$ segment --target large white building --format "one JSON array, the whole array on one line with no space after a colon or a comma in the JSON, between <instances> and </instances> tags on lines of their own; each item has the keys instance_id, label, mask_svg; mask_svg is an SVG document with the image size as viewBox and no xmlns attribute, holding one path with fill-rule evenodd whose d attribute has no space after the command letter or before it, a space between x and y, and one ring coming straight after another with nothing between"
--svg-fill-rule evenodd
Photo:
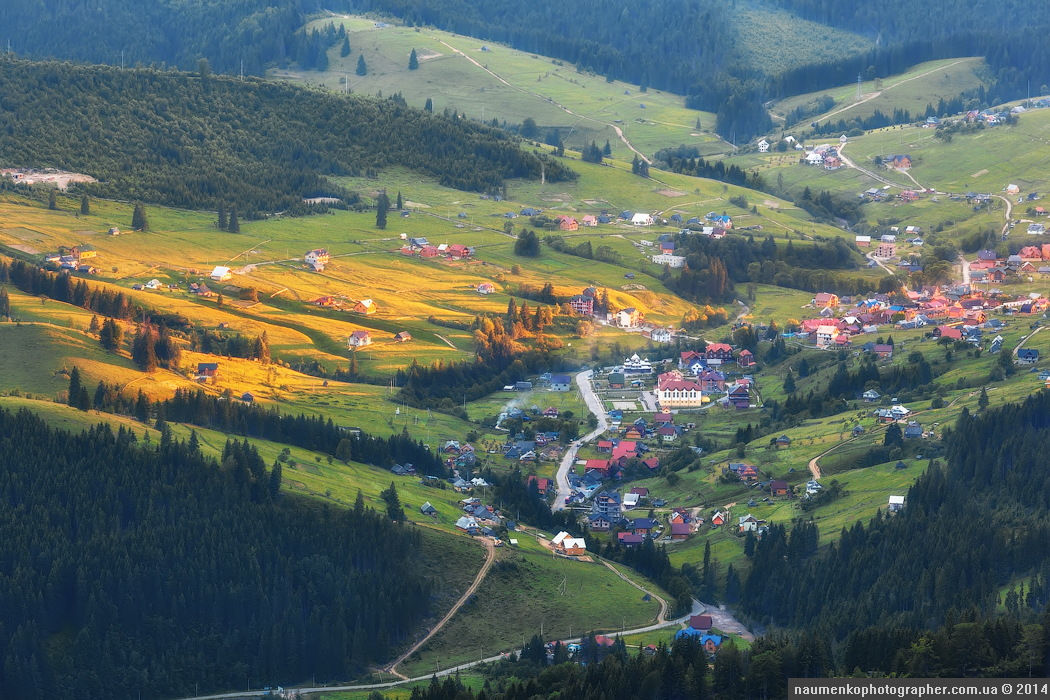
<instances>
[{"instance_id":1,"label":"large white building","mask_svg":"<svg viewBox=\"0 0 1050 700\"><path fill-rule=\"evenodd\" d=\"M679 268L684 267L686 259L684 256L676 255L668 253L662 253L657 255L652 256L652 261L657 264L662 265L666 265L672 268Z\"/></svg>"},{"instance_id":2,"label":"large white building","mask_svg":"<svg viewBox=\"0 0 1050 700\"><path fill-rule=\"evenodd\" d=\"M685 380L680 372L673 370L659 376L656 389L656 397L661 409L678 408L696 408L702 406L704 402L703 394L700 384L691 380Z\"/></svg>"}]
</instances>

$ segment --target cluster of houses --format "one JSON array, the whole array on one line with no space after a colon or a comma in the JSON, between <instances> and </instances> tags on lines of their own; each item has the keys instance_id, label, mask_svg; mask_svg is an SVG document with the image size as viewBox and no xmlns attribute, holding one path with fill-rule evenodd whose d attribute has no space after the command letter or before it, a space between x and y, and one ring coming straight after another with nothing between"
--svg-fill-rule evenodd
<instances>
[{"instance_id":1,"label":"cluster of houses","mask_svg":"<svg viewBox=\"0 0 1050 700\"><path fill-rule=\"evenodd\" d=\"M370 298L353 301L340 297L329 295L323 295L310 301L310 303L322 308L330 308L340 310L344 310L366 316L375 315L378 311L378 306L376 302Z\"/></svg>"},{"instance_id":2,"label":"cluster of houses","mask_svg":"<svg viewBox=\"0 0 1050 700\"><path fill-rule=\"evenodd\" d=\"M1042 278L1050 277L1050 244L1024 246L1018 253L1002 258L994 251L987 249L978 250L977 258L968 264L971 284L996 284L1038 275ZM1036 223L1029 226L1029 233L1033 233L1033 227L1039 227L1035 233L1042 234L1046 231L1043 224Z\"/></svg>"},{"instance_id":3,"label":"cluster of houses","mask_svg":"<svg viewBox=\"0 0 1050 700\"><path fill-rule=\"evenodd\" d=\"M504 523L504 518L494 506L482 503L481 499L476 497L468 497L460 501L463 515L456 520L455 527L461 531L471 535L483 535L495 537L497 529ZM420 509L424 514L432 515L437 512L431 505L431 512L424 511L423 508L431 504L427 503Z\"/></svg>"},{"instance_id":4,"label":"cluster of houses","mask_svg":"<svg viewBox=\"0 0 1050 700\"><path fill-rule=\"evenodd\" d=\"M851 347L854 336L878 332L881 325L892 324L897 328L908 329L933 326L933 338L947 337L980 345L984 330L997 331L1003 327L1003 321L988 318L989 311L996 309L1019 314L1040 314L1050 307L1050 302L1038 295L1025 297L1005 297L997 290L983 291L966 284L956 284L943 287L928 287L908 291L902 298L879 294L854 302L851 298L822 293L815 296L811 306L819 310L817 317L801 320L798 328L784 335L812 339L815 346L822 349ZM880 343L869 343L862 345L864 352L874 352L885 359L892 356L893 348Z\"/></svg>"},{"instance_id":5,"label":"cluster of houses","mask_svg":"<svg viewBox=\"0 0 1050 700\"><path fill-rule=\"evenodd\" d=\"M82 244L58 253L48 253L44 255L44 265L52 265L61 270L86 274L97 274L98 269L91 264L84 261L95 259L97 255L96 249L91 244Z\"/></svg>"},{"instance_id":6,"label":"cluster of houses","mask_svg":"<svg viewBox=\"0 0 1050 700\"><path fill-rule=\"evenodd\" d=\"M826 145L819 145L810 150L800 159L800 163L810 166L822 167L826 170L832 171L841 168L843 164L837 147L825 144ZM843 135L842 139L846 139Z\"/></svg>"},{"instance_id":7,"label":"cluster of houses","mask_svg":"<svg viewBox=\"0 0 1050 700\"><path fill-rule=\"evenodd\" d=\"M371 331L362 329L353 331L348 337L347 342L348 348L355 349L371 345L373 342ZM406 331L401 331L393 335L392 342L403 343L411 341L412 337L410 333Z\"/></svg>"},{"instance_id":8,"label":"cluster of houses","mask_svg":"<svg viewBox=\"0 0 1050 700\"><path fill-rule=\"evenodd\" d=\"M675 639L686 637L698 639L701 645L708 654L716 654L722 643L722 636L712 633L713 620L710 615L699 614L691 616L686 627L676 632Z\"/></svg>"},{"instance_id":9,"label":"cluster of houses","mask_svg":"<svg viewBox=\"0 0 1050 700\"><path fill-rule=\"evenodd\" d=\"M411 256L417 255L422 258L436 258L441 257L450 261L457 261L468 260L474 256L475 248L461 244L445 244L433 245L424 237L408 237L406 233L400 236L405 242L399 250L400 254Z\"/></svg>"}]
</instances>

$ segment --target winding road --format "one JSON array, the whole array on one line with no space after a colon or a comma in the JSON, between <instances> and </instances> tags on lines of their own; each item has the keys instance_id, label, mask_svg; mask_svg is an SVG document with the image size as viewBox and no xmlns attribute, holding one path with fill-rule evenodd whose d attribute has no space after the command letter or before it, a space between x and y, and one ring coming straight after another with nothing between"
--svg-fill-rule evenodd
<instances>
[{"instance_id":1,"label":"winding road","mask_svg":"<svg viewBox=\"0 0 1050 700\"><path fill-rule=\"evenodd\" d=\"M585 370L576 375L575 379L587 407L597 419L598 425L593 431L571 443L560 464L556 476L557 492L552 510L558 511L565 508L566 498L570 495L571 491L568 479L568 474L576 459L580 446L596 438L608 429L607 415L591 384L593 370Z\"/></svg>"},{"instance_id":2,"label":"winding road","mask_svg":"<svg viewBox=\"0 0 1050 700\"><path fill-rule=\"evenodd\" d=\"M486 576L495 560L496 550L494 544L490 538L480 540L486 549L486 558L470 586L446 614L426 635L389 665L386 670L390 673L406 681L406 676L397 671L397 667L420 648L439 631L443 628L462 606L467 603L475 593Z\"/></svg>"}]
</instances>

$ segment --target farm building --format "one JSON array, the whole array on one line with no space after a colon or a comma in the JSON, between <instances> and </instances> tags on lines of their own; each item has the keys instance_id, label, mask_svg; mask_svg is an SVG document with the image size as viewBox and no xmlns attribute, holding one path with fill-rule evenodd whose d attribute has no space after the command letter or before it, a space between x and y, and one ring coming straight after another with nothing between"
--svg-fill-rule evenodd
<instances>
[{"instance_id":1,"label":"farm building","mask_svg":"<svg viewBox=\"0 0 1050 700\"><path fill-rule=\"evenodd\" d=\"M365 330L357 330L352 332L348 338L348 346L351 348L363 347L371 344L372 340L369 331Z\"/></svg>"},{"instance_id":2,"label":"farm building","mask_svg":"<svg viewBox=\"0 0 1050 700\"><path fill-rule=\"evenodd\" d=\"M209 277L213 280L220 282L229 280L232 276L230 268L225 266L215 266Z\"/></svg>"}]
</instances>

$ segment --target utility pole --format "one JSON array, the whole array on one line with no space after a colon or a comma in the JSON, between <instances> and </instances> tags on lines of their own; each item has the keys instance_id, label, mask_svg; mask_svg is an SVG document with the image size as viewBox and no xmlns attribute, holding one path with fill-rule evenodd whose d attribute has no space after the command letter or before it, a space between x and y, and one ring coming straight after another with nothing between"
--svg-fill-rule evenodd
<instances>
[{"instance_id":1,"label":"utility pole","mask_svg":"<svg viewBox=\"0 0 1050 700\"><path fill-rule=\"evenodd\" d=\"M122 48L121 53L121 68L123 71L125 65L124 58L125 51Z\"/></svg>"}]
</instances>

